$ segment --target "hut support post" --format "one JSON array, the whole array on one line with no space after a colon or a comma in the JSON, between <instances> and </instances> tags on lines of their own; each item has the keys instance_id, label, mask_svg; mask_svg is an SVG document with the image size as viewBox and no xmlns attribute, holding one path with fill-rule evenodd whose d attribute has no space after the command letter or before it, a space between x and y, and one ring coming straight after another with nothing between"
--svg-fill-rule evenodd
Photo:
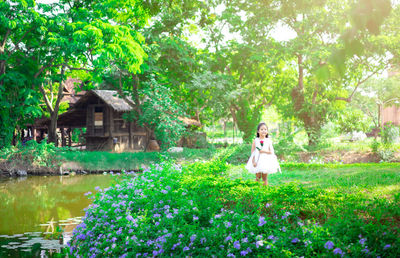
<instances>
[{"instance_id":1,"label":"hut support post","mask_svg":"<svg viewBox=\"0 0 400 258\"><path fill-rule=\"evenodd\" d=\"M68 139L68 146L71 147L72 145L72 132L71 134L72 129L70 128L67 129Z\"/></svg>"},{"instance_id":2,"label":"hut support post","mask_svg":"<svg viewBox=\"0 0 400 258\"><path fill-rule=\"evenodd\" d=\"M64 147L66 146L66 143L65 130L64 128L60 128L62 141L61 142L61 146Z\"/></svg>"},{"instance_id":3,"label":"hut support post","mask_svg":"<svg viewBox=\"0 0 400 258\"><path fill-rule=\"evenodd\" d=\"M132 122L129 122L128 125L128 130L129 134L128 139L129 137L128 142L128 147L129 149L133 149L132 133Z\"/></svg>"},{"instance_id":4,"label":"hut support post","mask_svg":"<svg viewBox=\"0 0 400 258\"><path fill-rule=\"evenodd\" d=\"M37 132L35 127L32 127L32 136L34 141L37 142Z\"/></svg>"}]
</instances>

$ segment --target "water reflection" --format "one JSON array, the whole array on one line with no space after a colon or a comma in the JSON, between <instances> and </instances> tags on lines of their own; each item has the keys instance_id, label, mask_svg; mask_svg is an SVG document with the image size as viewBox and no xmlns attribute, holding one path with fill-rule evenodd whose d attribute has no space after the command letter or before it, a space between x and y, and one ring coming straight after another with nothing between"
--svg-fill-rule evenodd
<instances>
[{"instance_id":1,"label":"water reflection","mask_svg":"<svg viewBox=\"0 0 400 258\"><path fill-rule=\"evenodd\" d=\"M49 248L55 249L59 248L60 244L58 240L49 240L45 239L47 234L55 233L60 226L66 233L71 232L74 227L79 223L80 217L84 215L84 209L92 202L83 194L89 191L95 192L95 187L105 188L111 185L113 178L108 175L77 175L75 176L34 176L19 178L0 178L0 256L8 250L18 249L19 250L32 250L40 244L42 246L38 251Z\"/></svg>"}]
</instances>

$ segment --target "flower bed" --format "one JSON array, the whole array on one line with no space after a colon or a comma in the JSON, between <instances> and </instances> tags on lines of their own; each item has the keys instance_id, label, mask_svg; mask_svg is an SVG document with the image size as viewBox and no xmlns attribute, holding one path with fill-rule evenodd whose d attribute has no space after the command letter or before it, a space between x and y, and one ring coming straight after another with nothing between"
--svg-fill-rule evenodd
<instances>
[{"instance_id":1,"label":"flower bed","mask_svg":"<svg viewBox=\"0 0 400 258\"><path fill-rule=\"evenodd\" d=\"M399 243L395 234L384 227L373 227L354 221L344 222L336 221L338 229L334 231L335 225L326 226L318 222L326 221L319 212L304 213L314 208L299 197L304 194L312 199L313 193L302 193L300 188L294 185L265 188L253 181L231 180L223 176L228 166L223 162L218 160L204 163L195 163L182 168L169 162L153 166L136 177L125 175L112 187L99 191L93 195L94 203L87 210L82 222L75 230L70 244L70 253L74 256L91 256L95 257L112 256L126 257L167 256L229 257L248 256L272 257L309 256L363 256L370 255L395 256L399 255L398 247ZM354 225L354 228L340 228L345 225ZM327 195L326 202L330 201Z\"/></svg>"}]
</instances>

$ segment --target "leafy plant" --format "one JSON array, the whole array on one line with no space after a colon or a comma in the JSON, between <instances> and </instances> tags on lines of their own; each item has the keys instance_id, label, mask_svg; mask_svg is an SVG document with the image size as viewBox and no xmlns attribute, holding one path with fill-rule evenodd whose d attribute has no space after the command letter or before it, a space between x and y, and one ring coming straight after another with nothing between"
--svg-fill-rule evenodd
<instances>
[{"instance_id":1,"label":"leafy plant","mask_svg":"<svg viewBox=\"0 0 400 258\"><path fill-rule=\"evenodd\" d=\"M383 144L390 145L391 145L397 141L398 141L400 134L400 132L399 127L396 126L391 123L384 125L382 132L381 130L381 136Z\"/></svg>"},{"instance_id":2,"label":"leafy plant","mask_svg":"<svg viewBox=\"0 0 400 258\"><path fill-rule=\"evenodd\" d=\"M0 157L6 160L10 167L17 167L40 168L38 167L55 168L59 162L56 155L56 148L53 143L48 143L44 140L38 144L35 140L30 140L25 143L25 145L20 145L2 149Z\"/></svg>"}]
</instances>

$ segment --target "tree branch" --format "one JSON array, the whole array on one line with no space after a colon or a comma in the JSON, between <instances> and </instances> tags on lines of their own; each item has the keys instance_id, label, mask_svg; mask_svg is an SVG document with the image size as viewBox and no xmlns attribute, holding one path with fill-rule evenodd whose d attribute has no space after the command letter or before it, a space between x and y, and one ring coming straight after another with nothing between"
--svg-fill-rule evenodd
<instances>
[{"instance_id":1,"label":"tree branch","mask_svg":"<svg viewBox=\"0 0 400 258\"><path fill-rule=\"evenodd\" d=\"M80 68L70 67L72 66L66 65L64 66L66 67L70 70L81 70L89 72L93 72L96 70L94 69Z\"/></svg>"},{"instance_id":2,"label":"tree branch","mask_svg":"<svg viewBox=\"0 0 400 258\"><path fill-rule=\"evenodd\" d=\"M62 66L61 72L60 77L61 75L61 80L58 89L57 99L56 102L54 111L57 115L59 109L60 103L63 96L63 89L65 84L64 81L64 77L63 79L65 72L65 66Z\"/></svg>"},{"instance_id":3,"label":"tree branch","mask_svg":"<svg viewBox=\"0 0 400 258\"><path fill-rule=\"evenodd\" d=\"M18 46L19 44L29 32L33 30L33 28L29 28L31 29L27 30L19 40L18 42L14 44L14 48L10 53L11 55L11 52L16 50L17 48L19 51L19 46Z\"/></svg>"},{"instance_id":4,"label":"tree branch","mask_svg":"<svg viewBox=\"0 0 400 258\"><path fill-rule=\"evenodd\" d=\"M354 95L359 86L362 84L374 75L378 73L381 70L379 69L376 70L365 78L363 79L358 81L354 89L350 95L350 96L346 98L342 97L338 97L334 100L342 100L347 102L351 102L352 98Z\"/></svg>"},{"instance_id":5,"label":"tree branch","mask_svg":"<svg viewBox=\"0 0 400 258\"><path fill-rule=\"evenodd\" d=\"M12 30L8 29L0 46L0 53L4 53L5 45L8 37L11 31Z\"/></svg>"},{"instance_id":6,"label":"tree branch","mask_svg":"<svg viewBox=\"0 0 400 258\"><path fill-rule=\"evenodd\" d=\"M50 113L53 113L54 111L49 99L48 98L44 88L43 83L42 82L40 86L39 87L39 88L44 98L44 100L48 110L49 110Z\"/></svg>"}]
</instances>

